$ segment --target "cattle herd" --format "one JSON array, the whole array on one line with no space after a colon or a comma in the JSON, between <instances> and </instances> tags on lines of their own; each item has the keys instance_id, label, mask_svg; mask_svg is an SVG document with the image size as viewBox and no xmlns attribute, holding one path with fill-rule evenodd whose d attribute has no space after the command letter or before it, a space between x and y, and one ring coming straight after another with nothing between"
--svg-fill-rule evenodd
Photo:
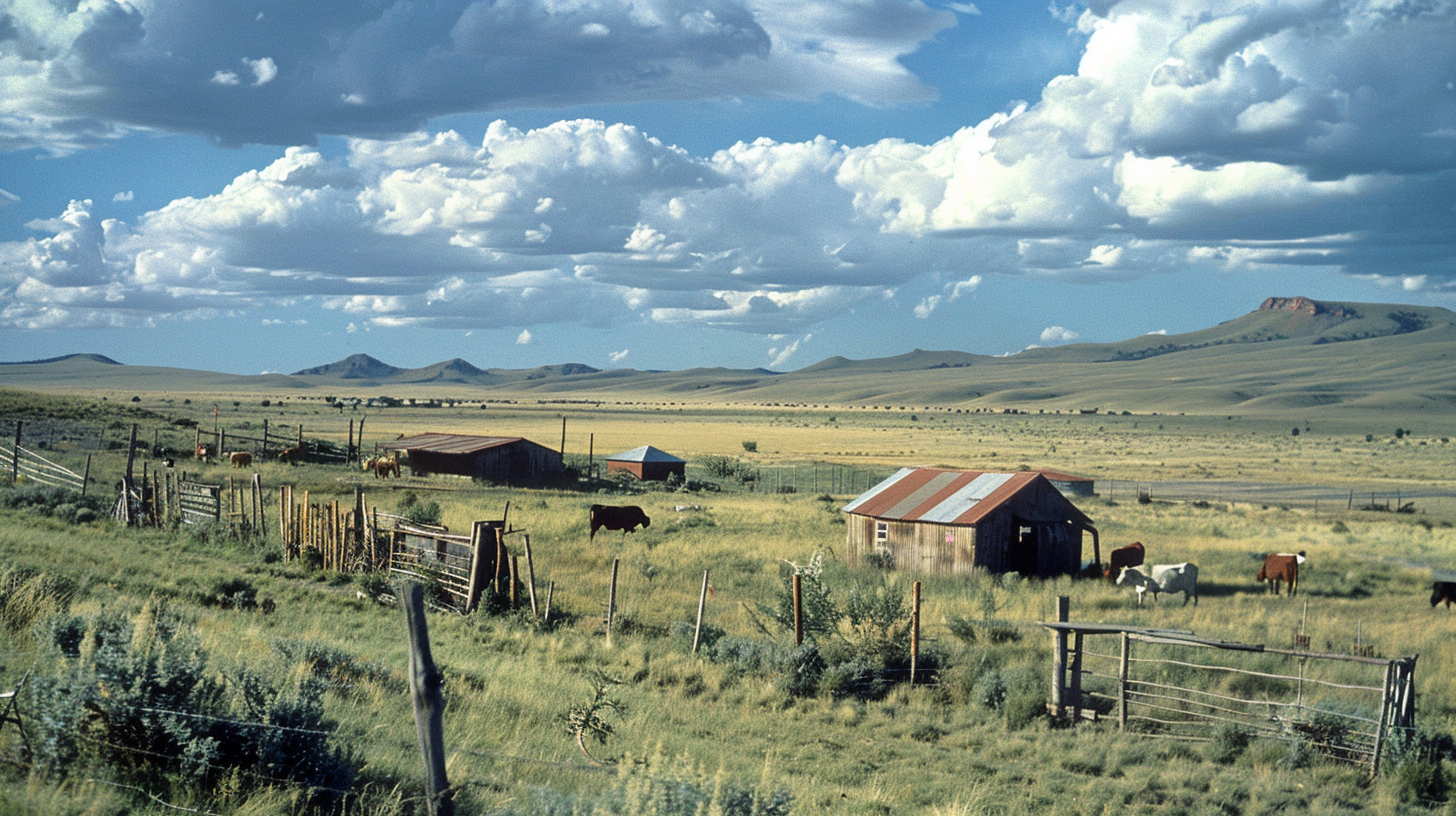
<instances>
[{"instance_id":1,"label":"cattle herd","mask_svg":"<svg viewBox=\"0 0 1456 816\"><path fill-rule=\"evenodd\" d=\"M1119 585L1133 587L1140 607L1146 594L1152 592L1155 603L1162 592L1182 592L1185 606L1191 598L1196 607L1198 601L1197 588L1198 566L1192 563L1167 564L1144 567L1146 549L1140 541L1112 550L1103 576ZM1275 595L1279 595L1286 585L1291 598L1297 592L1299 566L1306 561L1305 552L1294 553L1275 553L1266 555L1257 576L1259 583L1267 583ZM1456 582L1438 582L1431 602L1433 607L1443 599L1449 608L1456 600Z\"/></svg>"}]
</instances>

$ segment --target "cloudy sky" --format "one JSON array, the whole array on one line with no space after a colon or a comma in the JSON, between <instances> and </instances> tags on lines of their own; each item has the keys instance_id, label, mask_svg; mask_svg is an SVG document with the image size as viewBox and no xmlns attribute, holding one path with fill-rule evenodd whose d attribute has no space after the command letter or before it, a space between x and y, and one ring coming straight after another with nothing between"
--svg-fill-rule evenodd
<instances>
[{"instance_id":1,"label":"cloudy sky","mask_svg":"<svg viewBox=\"0 0 1456 816\"><path fill-rule=\"evenodd\" d=\"M123 361L248 373L297 370L362 351L403 367L462 357L480 366L526 367L557 362L663 370L708 365L796 369L835 354L861 359L925 348L1000 354L1035 346L1194 330L1242 315L1270 295L1456 306L1456 0L1100 0L1070 5L1003 0L151 0L0 0L0 361L97 351Z\"/></svg>"}]
</instances>

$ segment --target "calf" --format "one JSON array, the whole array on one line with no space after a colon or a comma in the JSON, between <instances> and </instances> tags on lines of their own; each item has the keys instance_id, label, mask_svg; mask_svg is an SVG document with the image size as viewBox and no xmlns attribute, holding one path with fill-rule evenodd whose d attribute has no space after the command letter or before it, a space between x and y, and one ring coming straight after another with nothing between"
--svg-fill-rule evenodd
<instances>
[{"instance_id":1,"label":"calf","mask_svg":"<svg viewBox=\"0 0 1456 816\"><path fill-rule=\"evenodd\" d=\"M1299 565L1305 560L1304 553L1277 553L1267 555L1257 577L1260 582L1269 582L1275 595L1280 594L1282 584L1288 584L1288 594L1291 598L1297 593Z\"/></svg>"},{"instance_id":2,"label":"calf","mask_svg":"<svg viewBox=\"0 0 1456 816\"><path fill-rule=\"evenodd\" d=\"M212 457L214 450L213 445L207 444L198 444L195 451L196 459L206 461Z\"/></svg>"},{"instance_id":3,"label":"calf","mask_svg":"<svg viewBox=\"0 0 1456 816\"><path fill-rule=\"evenodd\" d=\"M1140 567L1126 567L1117 580L1118 585L1132 586L1136 589L1139 607L1142 604L1145 592L1152 591L1156 603L1161 592L1184 592L1184 606L1191 599L1197 607L1198 601L1196 585L1198 570L1197 564L1186 563L1153 566L1146 572Z\"/></svg>"},{"instance_id":4,"label":"calf","mask_svg":"<svg viewBox=\"0 0 1456 816\"><path fill-rule=\"evenodd\" d=\"M229 460L233 468L246 468L251 466L252 462L252 456L250 452L242 451L229 453Z\"/></svg>"},{"instance_id":5,"label":"calf","mask_svg":"<svg viewBox=\"0 0 1456 816\"><path fill-rule=\"evenodd\" d=\"M1141 542L1135 542L1129 545L1112 550L1109 554L1109 561L1105 576L1111 581L1116 582L1122 570L1127 567L1143 566L1145 555L1145 548Z\"/></svg>"},{"instance_id":6,"label":"calf","mask_svg":"<svg viewBox=\"0 0 1456 816\"><path fill-rule=\"evenodd\" d=\"M616 506L590 505L589 512L590 534L588 539L594 539L595 532L604 527L609 530L622 530L624 535L639 526L643 528L650 526L650 519L639 506Z\"/></svg>"},{"instance_id":7,"label":"calf","mask_svg":"<svg viewBox=\"0 0 1456 816\"><path fill-rule=\"evenodd\" d=\"M1434 608L1443 601L1449 610L1456 601L1456 582L1450 581L1435 581L1433 585L1433 592L1431 598L1431 607Z\"/></svg>"}]
</instances>

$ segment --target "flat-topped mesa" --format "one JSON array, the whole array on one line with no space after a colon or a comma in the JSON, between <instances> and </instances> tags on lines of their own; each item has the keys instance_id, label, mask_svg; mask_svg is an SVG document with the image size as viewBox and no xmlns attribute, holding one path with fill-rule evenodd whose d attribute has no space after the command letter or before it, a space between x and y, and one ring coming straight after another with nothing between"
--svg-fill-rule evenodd
<instances>
[{"instance_id":1,"label":"flat-topped mesa","mask_svg":"<svg viewBox=\"0 0 1456 816\"><path fill-rule=\"evenodd\" d=\"M1348 318L1359 317L1358 313L1345 307L1318 301L1303 296L1291 297L1269 297L1259 306L1259 311L1289 311L1302 312L1312 316L1329 315L1339 318Z\"/></svg>"}]
</instances>

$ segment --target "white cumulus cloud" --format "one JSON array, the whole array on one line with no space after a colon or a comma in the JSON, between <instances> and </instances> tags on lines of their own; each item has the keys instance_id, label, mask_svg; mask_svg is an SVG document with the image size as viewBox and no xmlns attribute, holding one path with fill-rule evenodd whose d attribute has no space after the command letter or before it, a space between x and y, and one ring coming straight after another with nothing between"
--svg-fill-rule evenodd
<instances>
[{"instance_id":1,"label":"white cumulus cloud","mask_svg":"<svg viewBox=\"0 0 1456 816\"><path fill-rule=\"evenodd\" d=\"M1080 335L1076 332L1065 328L1061 326L1051 326L1042 330L1039 337L1041 343L1059 344L1072 342L1078 339Z\"/></svg>"}]
</instances>

